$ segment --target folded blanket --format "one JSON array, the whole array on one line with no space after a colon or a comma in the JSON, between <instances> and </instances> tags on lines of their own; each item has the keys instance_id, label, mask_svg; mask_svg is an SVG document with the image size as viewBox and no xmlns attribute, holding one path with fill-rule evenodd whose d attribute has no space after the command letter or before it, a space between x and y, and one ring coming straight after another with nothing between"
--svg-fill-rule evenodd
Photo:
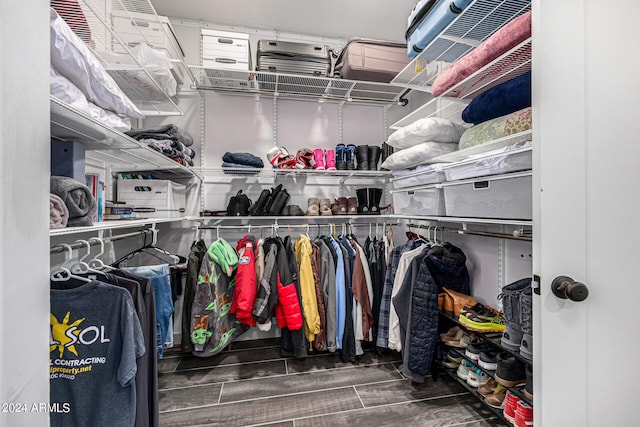
<instances>
[{"instance_id":1,"label":"folded blanket","mask_svg":"<svg viewBox=\"0 0 640 427\"><path fill-rule=\"evenodd\" d=\"M526 73L505 82L488 90L472 100L463 111L461 117L465 122L470 123L477 124L512 113L531 106L532 105L531 90L531 71Z\"/></svg>"},{"instance_id":2,"label":"folded blanket","mask_svg":"<svg viewBox=\"0 0 640 427\"><path fill-rule=\"evenodd\" d=\"M93 225L93 217L97 211L97 207L96 202L87 186L77 181L67 177L56 176L52 176L50 180L50 192L60 197L68 209L69 217L67 226L88 226Z\"/></svg>"},{"instance_id":3,"label":"folded blanket","mask_svg":"<svg viewBox=\"0 0 640 427\"><path fill-rule=\"evenodd\" d=\"M154 139L161 140L166 139L180 142L186 146L191 146L193 143L193 139L189 133L173 124L168 124L157 128L143 129L137 129L126 132L126 134L137 140L146 139Z\"/></svg>"},{"instance_id":4,"label":"folded blanket","mask_svg":"<svg viewBox=\"0 0 640 427\"><path fill-rule=\"evenodd\" d=\"M508 23L483 42L475 49L455 62L435 79L432 86L432 93L434 97L441 95L466 78L492 61L524 41L531 37L531 12L529 11ZM447 93L447 96L457 97L461 95L455 92Z\"/></svg>"},{"instance_id":5,"label":"folded blanket","mask_svg":"<svg viewBox=\"0 0 640 427\"><path fill-rule=\"evenodd\" d=\"M258 168L264 168L263 160L256 156L249 153L236 153L226 152L222 158L223 162L229 163L233 163Z\"/></svg>"},{"instance_id":6,"label":"folded blanket","mask_svg":"<svg viewBox=\"0 0 640 427\"><path fill-rule=\"evenodd\" d=\"M226 174L244 174L251 175L259 173L259 168L242 164L223 162L222 167L223 169L228 168L246 169L246 171L228 171L222 170Z\"/></svg>"},{"instance_id":7,"label":"folded blanket","mask_svg":"<svg viewBox=\"0 0 640 427\"><path fill-rule=\"evenodd\" d=\"M68 209L62 199L58 196L54 194L50 194L50 229L66 228L69 217L69 213Z\"/></svg>"}]
</instances>

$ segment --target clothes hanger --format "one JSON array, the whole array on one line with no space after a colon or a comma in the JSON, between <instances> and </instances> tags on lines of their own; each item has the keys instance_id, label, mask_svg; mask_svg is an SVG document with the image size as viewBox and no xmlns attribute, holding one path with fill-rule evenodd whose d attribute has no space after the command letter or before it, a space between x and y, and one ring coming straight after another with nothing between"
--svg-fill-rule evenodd
<instances>
[{"instance_id":1,"label":"clothes hanger","mask_svg":"<svg viewBox=\"0 0 640 427\"><path fill-rule=\"evenodd\" d=\"M90 243L85 240L80 239L75 241L75 243L80 243L86 246L87 251L85 255L80 258L77 262L70 267L70 270L75 274L82 274L93 273L102 275L104 273L93 268L84 260L91 255L91 250Z\"/></svg>"},{"instance_id":2,"label":"clothes hanger","mask_svg":"<svg viewBox=\"0 0 640 427\"><path fill-rule=\"evenodd\" d=\"M167 264L167 260L156 255L152 250L156 251L165 255L172 259L172 265L183 264L187 261L185 257L174 254L164 249L155 246L156 240L157 242L156 235L157 230L153 229L143 231L143 246L128 253L112 264L114 266L119 266L123 261L132 259L136 255L140 253L145 253ZM152 239L150 243L147 243L147 236L150 231L152 235Z\"/></svg>"},{"instance_id":3,"label":"clothes hanger","mask_svg":"<svg viewBox=\"0 0 640 427\"><path fill-rule=\"evenodd\" d=\"M73 278L84 282L89 283L93 281L85 277L76 275L71 271L67 265L73 258L73 250L70 245L66 244L59 244L55 247L62 247L66 250L65 259L61 265L51 271L50 276L50 281L67 281Z\"/></svg>"},{"instance_id":4,"label":"clothes hanger","mask_svg":"<svg viewBox=\"0 0 640 427\"><path fill-rule=\"evenodd\" d=\"M96 237L89 240L95 240L99 242L100 246L100 252L93 257L88 263L91 268L102 270L109 271L115 270L115 268L105 264L99 257L104 254L104 240L100 238Z\"/></svg>"}]
</instances>

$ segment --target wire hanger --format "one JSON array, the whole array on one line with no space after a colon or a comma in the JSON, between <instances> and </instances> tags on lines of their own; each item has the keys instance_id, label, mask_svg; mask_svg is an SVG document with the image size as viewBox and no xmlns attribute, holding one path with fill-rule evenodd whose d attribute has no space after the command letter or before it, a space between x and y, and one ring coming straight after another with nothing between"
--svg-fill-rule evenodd
<instances>
[{"instance_id":1,"label":"wire hanger","mask_svg":"<svg viewBox=\"0 0 640 427\"><path fill-rule=\"evenodd\" d=\"M70 245L66 244L59 244L55 247L61 247L66 250L65 259L62 264L58 267L53 269L50 274L50 281L67 281L73 278L84 282L88 283L92 282L92 280L82 276L75 275L70 269L67 265L73 258L73 250Z\"/></svg>"}]
</instances>

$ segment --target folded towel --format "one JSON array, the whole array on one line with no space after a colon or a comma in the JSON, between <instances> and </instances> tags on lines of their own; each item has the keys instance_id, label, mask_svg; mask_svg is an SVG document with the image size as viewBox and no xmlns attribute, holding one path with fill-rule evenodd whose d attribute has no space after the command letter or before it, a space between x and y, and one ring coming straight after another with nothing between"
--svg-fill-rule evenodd
<instances>
[{"instance_id":1,"label":"folded towel","mask_svg":"<svg viewBox=\"0 0 640 427\"><path fill-rule=\"evenodd\" d=\"M95 200L87 186L77 181L67 177L56 176L52 176L50 180L50 192L60 197L68 209L69 217L67 226L88 226L93 225L93 217L97 211L97 206Z\"/></svg>"},{"instance_id":2,"label":"folded towel","mask_svg":"<svg viewBox=\"0 0 640 427\"><path fill-rule=\"evenodd\" d=\"M69 217L69 212L63 200L58 196L54 194L50 194L50 229L66 228Z\"/></svg>"},{"instance_id":3,"label":"folded towel","mask_svg":"<svg viewBox=\"0 0 640 427\"><path fill-rule=\"evenodd\" d=\"M242 174L251 175L259 173L258 168L251 166L240 164L235 163L223 162L222 167L223 169L228 168L245 169L248 171L229 171L223 170L223 173L228 174Z\"/></svg>"},{"instance_id":4,"label":"folded towel","mask_svg":"<svg viewBox=\"0 0 640 427\"><path fill-rule=\"evenodd\" d=\"M158 140L167 139L180 142L186 146L191 146L193 143L193 139L189 133L173 124L169 124L156 128L131 130L125 133L136 140L147 139L156 139Z\"/></svg>"},{"instance_id":5,"label":"folded towel","mask_svg":"<svg viewBox=\"0 0 640 427\"><path fill-rule=\"evenodd\" d=\"M252 154L248 153L236 153L226 152L222 158L223 162L232 163L249 166L259 168L263 168L264 166L262 159Z\"/></svg>"}]
</instances>

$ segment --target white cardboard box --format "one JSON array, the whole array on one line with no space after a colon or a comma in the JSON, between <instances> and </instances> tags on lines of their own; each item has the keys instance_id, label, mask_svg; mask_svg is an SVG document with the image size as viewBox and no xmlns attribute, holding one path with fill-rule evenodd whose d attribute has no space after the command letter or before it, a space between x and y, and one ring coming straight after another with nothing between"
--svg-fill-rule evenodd
<instances>
[{"instance_id":1,"label":"white cardboard box","mask_svg":"<svg viewBox=\"0 0 640 427\"><path fill-rule=\"evenodd\" d=\"M202 59L204 67L227 70L240 70L247 71L251 69L251 60L249 40L249 35L244 33L231 32L216 30L201 29L202 41Z\"/></svg>"},{"instance_id":2,"label":"white cardboard box","mask_svg":"<svg viewBox=\"0 0 640 427\"><path fill-rule=\"evenodd\" d=\"M140 218L168 218L184 216L186 204L186 186L167 180L159 180L119 179L117 183L117 198L119 202L124 202L128 205L134 207L134 211Z\"/></svg>"},{"instance_id":3,"label":"white cardboard box","mask_svg":"<svg viewBox=\"0 0 640 427\"><path fill-rule=\"evenodd\" d=\"M177 38L174 30L168 18L164 16L158 16L147 14L122 11L112 11L111 14L113 28L128 45L132 47L142 42L149 44L152 48L165 50L169 57L182 60L184 57L184 52ZM114 51L118 52L119 43L114 44Z\"/></svg>"}]
</instances>

